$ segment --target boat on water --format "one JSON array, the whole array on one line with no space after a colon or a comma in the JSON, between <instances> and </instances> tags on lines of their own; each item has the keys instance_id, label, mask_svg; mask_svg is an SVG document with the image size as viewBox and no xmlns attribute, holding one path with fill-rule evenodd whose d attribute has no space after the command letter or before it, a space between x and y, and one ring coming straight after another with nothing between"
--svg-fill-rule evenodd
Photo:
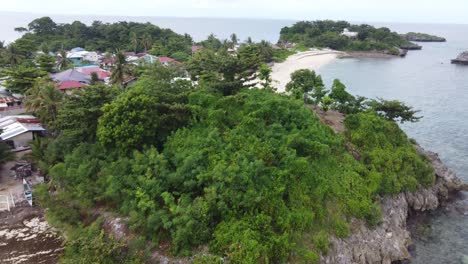
<instances>
[{"instance_id":1,"label":"boat on water","mask_svg":"<svg viewBox=\"0 0 468 264\"><path fill-rule=\"evenodd\" d=\"M31 187L26 180L26 179L23 178L24 195L27 201L30 206L33 206L33 200L32 191Z\"/></svg>"}]
</instances>

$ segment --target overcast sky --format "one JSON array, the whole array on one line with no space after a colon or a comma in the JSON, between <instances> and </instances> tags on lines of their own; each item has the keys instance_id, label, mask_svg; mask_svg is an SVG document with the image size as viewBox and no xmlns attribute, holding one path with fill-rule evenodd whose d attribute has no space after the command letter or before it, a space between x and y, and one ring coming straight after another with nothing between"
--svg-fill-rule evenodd
<instances>
[{"instance_id":1,"label":"overcast sky","mask_svg":"<svg viewBox=\"0 0 468 264\"><path fill-rule=\"evenodd\" d=\"M343 19L355 21L409 22L440 23L457 23L468 24L468 0L117 0L75 0L71 1L65 0L1 0L0 11L60 14L138 16L164 16L187 17L224 17L290 19Z\"/></svg>"}]
</instances>

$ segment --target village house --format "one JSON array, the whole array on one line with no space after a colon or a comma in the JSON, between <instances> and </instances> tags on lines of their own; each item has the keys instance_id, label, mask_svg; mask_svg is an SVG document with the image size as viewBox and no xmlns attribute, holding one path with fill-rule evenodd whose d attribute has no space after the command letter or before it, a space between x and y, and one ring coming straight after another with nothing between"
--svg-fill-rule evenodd
<instances>
[{"instance_id":1,"label":"village house","mask_svg":"<svg viewBox=\"0 0 468 264\"><path fill-rule=\"evenodd\" d=\"M51 79L55 82L55 87L59 90L65 93L70 94L72 90L79 89L83 88L91 83L91 76L81 72L76 69L70 69L65 71L53 74L50 75Z\"/></svg>"},{"instance_id":2,"label":"village house","mask_svg":"<svg viewBox=\"0 0 468 264\"><path fill-rule=\"evenodd\" d=\"M72 61L74 65L81 65L87 62L90 63L97 63L99 60L99 56L96 52L92 52L84 50L81 50L81 48L75 48L67 54L67 58L71 61Z\"/></svg>"},{"instance_id":3,"label":"village house","mask_svg":"<svg viewBox=\"0 0 468 264\"><path fill-rule=\"evenodd\" d=\"M0 132L1 130L0 138L6 143L14 149L19 150L28 148L29 142L37 137L42 135L45 131L39 120L35 117L30 115L17 115L15 116L7 116L0 119Z\"/></svg>"},{"instance_id":4,"label":"village house","mask_svg":"<svg viewBox=\"0 0 468 264\"><path fill-rule=\"evenodd\" d=\"M88 76L91 78L91 76L94 72L97 75L98 79L106 83L109 81L111 74L111 72L105 70L100 68L99 66L85 66L81 67L76 67L75 70Z\"/></svg>"},{"instance_id":5,"label":"village house","mask_svg":"<svg viewBox=\"0 0 468 264\"><path fill-rule=\"evenodd\" d=\"M341 35L345 36L349 38L357 38L358 36L358 32L355 32L349 31L346 27L341 34Z\"/></svg>"}]
</instances>

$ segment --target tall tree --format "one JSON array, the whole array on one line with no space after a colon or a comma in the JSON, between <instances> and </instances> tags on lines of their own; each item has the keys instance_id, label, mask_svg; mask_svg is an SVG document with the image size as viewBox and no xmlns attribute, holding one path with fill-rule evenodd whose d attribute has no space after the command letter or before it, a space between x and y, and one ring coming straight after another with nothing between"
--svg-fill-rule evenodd
<instances>
[{"instance_id":1,"label":"tall tree","mask_svg":"<svg viewBox=\"0 0 468 264\"><path fill-rule=\"evenodd\" d=\"M232 34L231 34L230 38L232 46L232 48L236 46L237 45L239 40L236 34L234 33Z\"/></svg>"},{"instance_id":2,"label":"tall tree","mask_svg":"<svg viewBox=\"0 0 468 264\"><path fill-rule=\"evenodd\" d=\"M36 81L40 78L46 76L47 73L37 68L25 65L21 65L15 67L4 70L2 73L3 76L7 76L8 78L5 83L5 87L10 90L14 93L23 94L29 89L33 87Z\"/></svg>"},{"instance_id":3,"label":"tall tree","mask_svg":"<svg viewBox=\"0 0 468 264\"><path fill-rule=\"evenodd\" d=\"M51 73L55 71L56 61L56 60L54 57L47 54L41 54L35 58L35 62L38 64L40 69L45 72Z\"/></svg>"},{"instance_id":4,"label":"tall tree","mask_svg":"<svg viewBox=\"0 0 468 264\"><path fill-rule=\"evenodd\" d=\"M150 34L145 34L142 39L141 41L143 46L144 46L145 52L145 53L149 51L147 50L150 50L153 44L153 40Z\"/></svg>"},{"instance_id":5,"label":"tall tree","mask_svg":"<svg viewBox=\"0 0 468 264\"><path fill-rule=\"evenodd\" d=\"M67 55L65 51L63 50L61 50L59 56L58 55L57 65L57 69L60 70L64 70L71 66L72 63L71 62L67 57Z\"/></svg>"},{"instance_id":6,"label":"tall tree","mask_svg":"<svg viewBox=\"0 0 468 264\"><path fill-rule=\"evenodd\" d=\"M126 77L132 76L132 72L130 66L127 62L125 56L122 51L117 51L115 57L116 61L111 74L111 83L114 84L123 85L123 83Z\"/></svg>"},{"instance_id":7,"label":"tall tree","mask_svg":"<svg viewBox=\"0 0 468 264\"><path fill-rule=\"evenodd\" d=\"M45 124L52 132L55 128L55 122L57 118L58 111L63 99L63 94L59 90L55 88L54 83L48 80L41 80L37 81L33 87L27 91L26 95L25 104L26 110L35 113L44 125Z\"/></svg>"},{"instance_id":8,"label":"tall tree","mask_svg":"<svg viewBox=\"0 0 468 264\"><path fill-rule=\"evenodd\" d=\"M322 98L326 95L327 91L325 90L323 82L320 75L316 75L315 72L308 69L303 69L296 71L291 74L291 80L286 86L286 91L291 93L294 97L299 98L303 97L304 103L308 103L310 97L312 97L314 104L319 104L322 100Z\"/></svg>"},{"instance_id":9,"label":"tall tree","mask_svg":"<svg viewBox=\"0 0 468 264\"><path fill-rule=\"evenodd\" d=\"M140 40L138 36L135 32L131 32L130 35L130 41L132 46L135 53L137 53L138 48L140 44Z\"/></svg>"}]
</instances>

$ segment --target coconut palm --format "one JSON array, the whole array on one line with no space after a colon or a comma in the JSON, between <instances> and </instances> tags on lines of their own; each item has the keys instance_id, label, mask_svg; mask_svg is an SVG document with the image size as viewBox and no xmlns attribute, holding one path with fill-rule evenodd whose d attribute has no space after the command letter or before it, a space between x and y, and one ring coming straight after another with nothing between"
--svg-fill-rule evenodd
<instances>
[{"instance_id":1,"label":"coconut palm","mask_svg":"<svg viewBox=\"0 0 468 264\"><path fill-rule=\"evenodd\" d=\"M63 70L69 67L71 63L69 59L67 58L66 53L64 50L61 50L60 53L59 57L58 55L57 68L59 70Z\"/></svg>"},{"instance_id":2,"label":"coconut palm","mask_svg":"<svg viewBox=\"0 0 468 264\"><path fill-rule=\"evenodd\" d=\"M236 34L234 32L232 35L231 33L230 40L231 38L231 42L233 46L233 47L238 44L238 38Z\"/></svg>"},{"instance_id":3,"label":"coconut palm","mask_svg":"<svg viewBox=\"0 0 468 264\"><path fill-rule=\"evenodd\" d=\"M48 130L53 130L54 124L58 114L58 110L63 100L63 94L55 88L53 81L43 79L45 80L39 80L32 88L27 91L25 100L24 104L27 111L35 114L41 121L44 124L50 129Z\"/></svg>"},{"instance_id":4,"label":"coconut palm","mask_svg":"<svg viewBox=\"0 0 468 264\"><path fill-rule=\"evenodd\" d=\"M130 41L134 49L134 52L137 53L137 50L140 43L140 40L135 32L131 32L130 37Z\"/></svg>"},{"instance_id":5,"label":"coconut palm","mask_svg":"<svg viewBox=\"0 0 468 264\"><path fill-rule=\"evenodd\" d=\"M153 42L152 36L149 34L145 34L143 37L142 41L141 39L142 45L143 45L145 49L145 53L150 49L151 49Z\"/></svg>"},{"instance_id":6,"label":"coconut palm","mask_svg":"<svg viewBox=\"0 0 468 264\"><path fill-rule=\"evenodd\" d=\"M127 62L125 56L122 51L117 51L115 57L115 64L112 70L111 78L110 79L112 84L116 84L123 85L123 84L125 77L131 76L132 72L130 66Z\"/></svg>"},{"instance_id":7,"label":"coconut palm","mask_svg":"<svg viewBox=\"0 0 468 264\"><path fill-rule=\"evenodd\" d=\"M20 54L20 51L14 46L16 45L9 45L6 50L6 61L12 66L14 66L20 64L25 58L24 56Z\"/></svg>"}]
</instances>

